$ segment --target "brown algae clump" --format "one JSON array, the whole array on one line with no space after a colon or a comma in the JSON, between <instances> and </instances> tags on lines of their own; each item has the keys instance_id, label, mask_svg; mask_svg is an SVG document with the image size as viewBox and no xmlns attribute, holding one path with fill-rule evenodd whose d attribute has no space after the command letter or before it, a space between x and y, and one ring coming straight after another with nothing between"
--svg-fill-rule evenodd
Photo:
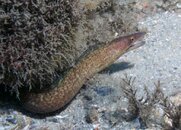
<instances>
[{"instance_id":1,"label":"brown algae clump","mask_svg":"<svg viewBox=\"0 0 181 130\"><path fill-rule=\"evenodd\" d=\"M77 11L75 10L77 1L75 0L69 0L47 1L40 0L26 1L18 1L20 0L10 1L2 0L0 3L0 84L4 86L9 91L18 93L20 87L31 89L32 88L45 88L51 84L52 84L55 79L59 77L59 72L66 68L72 61L76 53L74 43L70 41L73 39L72 28L76 27L79 15Z\"/></svg>"}]
</instances>

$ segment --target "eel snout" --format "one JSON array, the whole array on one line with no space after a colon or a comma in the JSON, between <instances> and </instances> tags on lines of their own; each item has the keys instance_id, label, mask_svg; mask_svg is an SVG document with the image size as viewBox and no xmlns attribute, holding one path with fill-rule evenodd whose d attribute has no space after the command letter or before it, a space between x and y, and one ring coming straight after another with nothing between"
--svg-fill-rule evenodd
<instances>
[{"instance_id":1,"label":"eel snout","mask_svg":"<svg viewBox=\"0 0 181 130\"><path fill-rule=\"evenodd\" d=\"M147 32L141 32L137 33L130 37L130 40L134 41L130 44L130 49L129 47L128 51L138 48L146 43L145 42L139 40L142 40L144 36L146 33Z\"/></svg>"}]
</instances>

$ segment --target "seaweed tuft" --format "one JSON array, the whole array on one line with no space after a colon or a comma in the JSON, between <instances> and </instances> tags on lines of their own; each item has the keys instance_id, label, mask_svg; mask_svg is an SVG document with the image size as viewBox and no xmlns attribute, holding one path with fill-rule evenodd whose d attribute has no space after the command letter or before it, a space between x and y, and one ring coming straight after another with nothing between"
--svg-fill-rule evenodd
<instances>
[{"instance_id":1,"label":"seaweed tuft","mask_svg":"<svg viewBox=\"0 0 181 130\"><path fill-rule=\"evenodd\" d=\"M60 76L60 72L66 68L71 65L77 52L76 51L75 46L73 42L71 42L73 38L73 30L72 28L76 27L80 16L76 8L77 4L77 0L56 0L58 1L30 0L26 1L18 0L11 1L1 0L0 5L0 83L4 88L13 93L18 94L20 88L25 88L29 90L33 88L45 88L51 84L56 79Z\"/></svg>"},{"instance_id":2,"label":"seaweed tuft","mask_svg":"<svg viewBox=\"0 0 181 130\"><path fill-rule=\"evenodd\" d=\"M171 101L167 98L169 97L164 97L166 98L163 98L161 103L160 103L163 107L164 112L164 116L170 120L171 122L172 123L168 123L165 119L165 122L163 124L163 128L166 130L175 130L179 129L177 130L181 129L181 105L176 105Z\"/></svg>"},{"instance_id":3,"label":"seaweed tuft","mask_svg":"<svg viewBox=\"0 0 181 130\"><path fill-rule=\"evenodd\" d=\"M145 94L145 98L143 97L142 97L138 99L136 93L137 95L137 89L135 89L134 82L135 82L135 78L130 77L130 78L126 75L124 79L121 80L123 81L121 87L123 91L124 95L128 100L129 105L128 106L128 113L130 113L126 115L129 117L124 118L128 121L134 120L134 119L138 118L140 123L140 127L143 128L148 128L148 122L152 121L151 120L151 114L149 113L152 113L155 107L155 106L161 101L159 100L163 98L163 94L161 90L161 85L159 80L157 84L155 82L155 89L153 93L149 93L147 88L145 85L144 90Z\"/></svg>"}]
</instances>

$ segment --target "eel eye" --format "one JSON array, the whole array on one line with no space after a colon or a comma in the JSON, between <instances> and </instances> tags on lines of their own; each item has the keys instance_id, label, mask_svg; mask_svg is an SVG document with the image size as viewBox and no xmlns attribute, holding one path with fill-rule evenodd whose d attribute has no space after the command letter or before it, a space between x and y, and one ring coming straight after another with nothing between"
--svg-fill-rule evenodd
<instances>
[{"instance_id":1,"label":"eel eye","mask_svg":"<svg viewBox=\"0 0 181 130\"><path fill-rule=\"evenodd\" d=\"M129 39L132 41L134 41L134 38L132 37Z\"/></svg>"}]
</instances>

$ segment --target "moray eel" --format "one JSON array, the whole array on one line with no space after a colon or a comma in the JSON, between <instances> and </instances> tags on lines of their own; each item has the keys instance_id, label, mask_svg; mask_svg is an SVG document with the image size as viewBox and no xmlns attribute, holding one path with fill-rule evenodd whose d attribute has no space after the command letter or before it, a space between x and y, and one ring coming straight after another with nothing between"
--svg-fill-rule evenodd
<instances>
[{"instance_id":1,"label":"moray eel","mask_svg":"<svg viewBox=\"0 0 181 130\"><path fill-rule=\"evenodd\" d=\"M88 79L95 74L100 71L107 67L115 61L122 55L127 52L133 49L140 47L144 43L140 42L135 42L137 41L141 39L142 39L145 34L145 32L139 32L126 36L120 37L114 40L109 43L102 46L92 51L87 55L80 60L79 61L74 67L69 70L63 79L59 81L56 85L54 84L55 87L48 91L40 92L41 93L30 92L20 98L20 100L24 108L29 111L32 112L41 114L50 113L62 108L66 105L74 98L81 88L86 81Z\"/></svg>"}]
</instances>

